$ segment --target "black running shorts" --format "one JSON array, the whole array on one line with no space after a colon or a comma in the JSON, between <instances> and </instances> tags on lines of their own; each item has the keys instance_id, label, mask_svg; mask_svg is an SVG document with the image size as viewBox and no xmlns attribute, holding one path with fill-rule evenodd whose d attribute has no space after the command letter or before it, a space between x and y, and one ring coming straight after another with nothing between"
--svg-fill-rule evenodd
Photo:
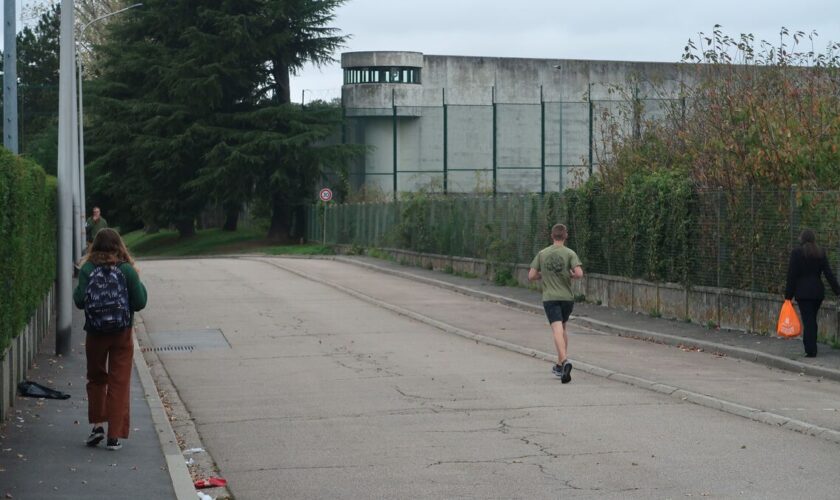
<instances>
[{"instance_id":1,"label":"black running shorts","mask_svg":"<svg viewBox=\"0 0 840 500\"><path fill-rule=\"evenodd\" d=\"M543 303L547 318L550 324L558 321L567 322L573 310L574 302L572 301L545 301Z\"/></svg>"}]
</instances>

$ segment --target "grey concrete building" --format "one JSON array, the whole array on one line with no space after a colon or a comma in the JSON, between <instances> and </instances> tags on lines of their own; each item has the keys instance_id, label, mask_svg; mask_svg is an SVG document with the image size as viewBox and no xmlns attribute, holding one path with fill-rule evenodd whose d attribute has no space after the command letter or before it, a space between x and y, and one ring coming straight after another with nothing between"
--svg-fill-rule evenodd
<instances>
[{"instance_id":1,"label":"grey concrete building","mask_svg":"<svg viewBox=\"0 0 840 500\"><path fill-rule=\"evenodd\" d=\"M638 132L646 119L660 117L681 107L682 89L693 80L694 66L675 63L664 63L424 55L417 52L347 52L340 57L344 73L342 103L347 121L343 140L369 146L369 152L351 168L351 182L356 189L363 188L388 194L423 189L453 193L555 191L576 185L597 170L599 162L608 153L608 136Z\"/></svg>"}]
</instances>

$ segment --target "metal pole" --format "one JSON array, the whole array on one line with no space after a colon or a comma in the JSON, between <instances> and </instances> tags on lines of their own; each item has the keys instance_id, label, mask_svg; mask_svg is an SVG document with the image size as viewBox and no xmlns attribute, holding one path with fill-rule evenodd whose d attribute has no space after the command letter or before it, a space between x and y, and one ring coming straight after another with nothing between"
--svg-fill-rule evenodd
<instances>
[{"instance_id":1,"label":"metal pole","mask_svg":"<svg viewBox=\"0 0 840 500\"><path fill-rule=\"evenodd\" d=\"M795 223L796 195L796 184L792 184L790 188L789 201L789 212L790 234L790 239L789 244L791 247L795 244L796 238Z\"/></svg>"},{"instance_id":2,"label":"metal pole","mask_svg":"<svg viewBox=\"0 0 840 500\"><path fill-rule=\"evenodd\" d=\"M724 214L724 202L723 189L718 187L717 194L717 218L716 222L717 254L717 266L716 285L718 288L722 287L722 274L723 252L723 231L722 226Z\"/></svg>"},{"instance_id":3,"label":"metal pole","mask_svg":"<svg viewBox=\"0 0 840 500\"><path fill-rule=\"evenodd\" d=\"M588 147L589 177L591 177L593 173L593 142L594 138L593 125L593 117L594 113L592 97L591 93L592 91L592 86L589 82L588 102L589 106L589 116L588 139Z\"/></svg>"},{"instance_id":4,"label":"metal pole","mask_svg":"<svg viewBox=\"0 0 840 500\"><path fill-rule=\"evenodd\" d=\"M82 92L83 70L81 60L78 53L76 54L78 81L78 134L79 179L80 217L82 237L81 252L84 256L86 244L85 224L86 216L86 191L85 168L84 152L83 105L83 90Z\"/></svg>"},{"instance_id":5,"label":"metal pole","mask_svg":"<svg viewBox=\"0 0 840 500\"><path fill-rule=\"evenodd\" d=\"M326 245L327 223L327 216L326 218L327 210L327 203L324 203L323 218L323 243L324 247Z\"/></svg>"},{"instance_id":6,"label":"metal pole","mask_svg":"<svg viewBox=\"0 0 840 500\"><path fill-rule=\"evenodd\" d=\"M398 153L397 140L398 140L397 133L397 109L395 103L395 90L392 89L392 123L393 157L393 200L397 199L398 186L397 171L398 161L397 157Z\"/></svg>"},{"instance_id":7,"label":"metal pole","mask_svg":"<svg viewBox=\"0 0 840 500\"><path fill-rule=\"evenodd\" d=\"M560 102L559 105L558 127L559 129L559 149L558 157L559 169L559 192L563 193L564 175L563 150L563 102Z\"/></svg>"},{"instance_id":8,"label":"metal pole","mask_svg":"<svg viewBox=\"0 0 840 500\"><path fill-rule=\"evenodd\" d=\"M442 88L443 122L443 191L446 195L448 191L448 112L445 94L445 88Z\"/></svg>"},{"instance_id":9,"label":"metal pole","mask_svg":"<svg viewBox=\"0 0 840 500\"><path fill-rule=\"evenodd\" d=\"M72 119L71 138L73 155L72 156L72 192L73 214L73 260L74 264L78 264L81 259L82 253L82 245L84 241L82 234L84 230L84 222L79 220L83 217L80 211L80 188L81 182L79 168L79 150L77 91L76 77L71 78L73 106L72 107ZM73 76L75 76L75 65L73 63ZM74 63L75 63L75 52L74 53Z\"/></svg>"},{"instance_id":10,"label":"metal pole","mask_svg":"<svg viewBox=\"0 0 840 500\"><path fill-rule=\"evenodd\" d=\"M543 95L543 87L541 84L540 89L541 122L541 190L541 194L545 195L545 165L546 167L545 154L545 103Z\"/></svg>"},{"instance_id":11,"label":"metal pole","mask_svg":"<svg viewBox=\"0 0 840 500\"><path fill-rule=\"evenodd\" d=\"M18 129L18 104L16 42L16 0L4 0L4 60L3 87L4 138L3 145L14 154L19 154Z\"/></svg>"},{"instance_id":12,"label":"metal pole","mask_svg":"<svg viewBox=\"0 0 840 500\"><path fill-rule=\"evenodd\" d=\"M74 150L72 140L73 119L74 41L74 0L61 0L59 96L58 179L58 194L57 201L58 229L56 305L57 312L56 325L56 354L63 355L70 352L71 336L72 246L72 174Z\"/></svg>"},{"instance_id":13,"label":"metal pole","mask_svg":"<svg viewBox=\"0 0 840 500\"><path fill-rule=\"evenodd\" d=\"M78 106L76 107L74 101L74 110L77 110L77 140L78 156L76 168L77 173L79 218L75 219L80 221L79 238L80 238L79 249L80 254L84 255L86 244L85 230L86 210L86 188L85 173L83 115L83 68L80 51L75 51L75 57L77 73L77 88L74 92L74 96L78 95ZM82 41L85 30L92 24L112 16L143 5L142 3L135 3L119 10L106 14L92 20L81 27L79 31L79 41Z\"/></svg>"},{"instance_id":14,"label":"metal pole","mask_svg":"<svg viewBox=\"0 0 840 500\"><path fill-rule=\"evenodd\" d=\"M750 223L751 233L749 249L750 253L750 290L754 292L756 288L755 283L755 229L756 225L755 214L755 193L754 186L750 185L749 191L750 197Z\"/></svg>"},{"instance_id":15,"label":"metal pole","mask_svg":"<svg viewBox=\"0 0 840 500\"><path fill-rule=\"evenodd\" d=\"M497 108L495 96L495 87L491 87L492 111L492 184L493 196L495 197L497 193Z\"/></svg>"}]
</instances>

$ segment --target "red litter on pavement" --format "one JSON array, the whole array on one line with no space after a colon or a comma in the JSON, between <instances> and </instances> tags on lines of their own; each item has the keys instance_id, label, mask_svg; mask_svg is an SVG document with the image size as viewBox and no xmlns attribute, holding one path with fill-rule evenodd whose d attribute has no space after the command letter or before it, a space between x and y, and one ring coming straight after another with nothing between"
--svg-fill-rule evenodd
<instances>
[{"instance_id":1,"label":"red litter on pavement","mask_svg":"<svg viewBox=\"0 0 840 500\"><path fill-rule=\"evenodd\" d=\"M216 477L212 477L208 478L195 481L194 485L196 489L201 489L217 487L223 487L227 485L227 480L222 478Z\"/></svg>"}]
</instances>

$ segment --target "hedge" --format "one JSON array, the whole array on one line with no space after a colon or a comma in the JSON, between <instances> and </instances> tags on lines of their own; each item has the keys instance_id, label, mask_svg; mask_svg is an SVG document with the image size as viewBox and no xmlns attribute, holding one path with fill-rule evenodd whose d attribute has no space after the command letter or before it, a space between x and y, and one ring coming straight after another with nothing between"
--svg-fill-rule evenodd
<instances>
[{"instance_id":1,"label":"hedge","mask_svg":"<svg viewBox=\"0 0 840 500\"><path fill-rule=\"evenodd\" d=\"M23 330L54 280L55 272L55 217L56 185L55 178L48 178L41 167L4 149L0 149L0 358L4 355L11 341Z\"/></svg>"}]
</instances>

